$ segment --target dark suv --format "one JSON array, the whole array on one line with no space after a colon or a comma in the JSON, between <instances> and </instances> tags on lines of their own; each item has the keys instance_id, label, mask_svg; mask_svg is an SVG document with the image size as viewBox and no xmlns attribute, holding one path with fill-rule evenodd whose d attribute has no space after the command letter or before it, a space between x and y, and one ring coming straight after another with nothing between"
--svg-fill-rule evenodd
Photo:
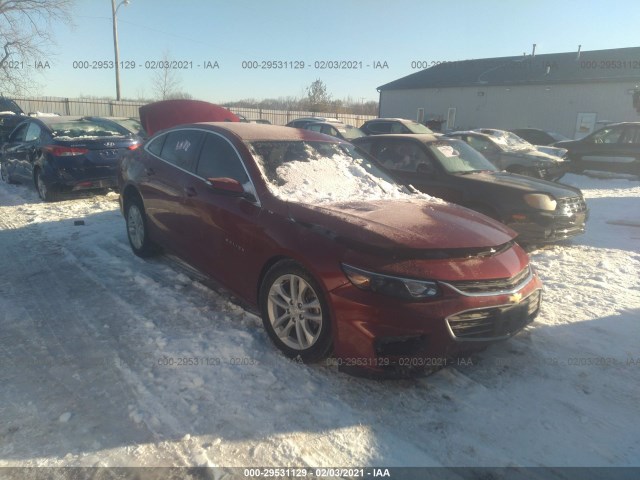
<instances>
[{"instance_id":1,"label":"dark suv","mask_svg":"<svg viewBox=\"0 0 640 480\"><path fill-rule=\"evenodd\" d=\"M463 141L430 135L380 135L355 139L351 142L374 156L391 174L399 183L410 184L423 192L483 213L506 224L519 233L519 241L530 244L551 242L571 237L584 232L587 215L587 207L579 189L535 178L500 171L478 152Z\"/></svg>"},{"instance_id":2,"label":"dark suv","mask_svg":"<svg viewBox=\"0 0 640 480\"><path fill-rule=\"evenodd\" d=\"M608 125L579 140L557 142L554 146L567 149L573 171L580 172L587 170L601 170L611 172L640 175L640 122L625 122Z\"/></svg>"}]
</instances>

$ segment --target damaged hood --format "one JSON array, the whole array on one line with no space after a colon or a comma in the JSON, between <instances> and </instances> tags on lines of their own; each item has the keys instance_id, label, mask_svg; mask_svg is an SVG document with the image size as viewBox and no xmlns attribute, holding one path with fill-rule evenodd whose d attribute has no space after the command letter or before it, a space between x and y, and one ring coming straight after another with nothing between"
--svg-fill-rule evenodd
<instances>
[{"instance_id":1,"label":"damaged hood","mask_svg":"<svg viewBox=\"0 0 640 480\"><path fill-rule=\"evenodd\" d=\"M500 246L511 242L517 234L507 227L480 214L464 208L449 204L424 201L404 200L378 200L379 201L333 203L325 205L315 206L297 203L289 203L288 210L289 218L300 225L314 230L318 233L328 236L352 249L367 250L393 249L397 251L404 251L408 254L426 250L443 251L484 249Z\"/></svg>"}]
</instances>

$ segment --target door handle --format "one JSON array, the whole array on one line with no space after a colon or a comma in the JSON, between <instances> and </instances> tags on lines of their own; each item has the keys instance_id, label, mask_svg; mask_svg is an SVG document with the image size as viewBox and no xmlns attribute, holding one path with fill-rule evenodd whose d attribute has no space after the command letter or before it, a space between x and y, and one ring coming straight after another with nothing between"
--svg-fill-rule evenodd
<instances>
[{"instance_id":1,"label":"door handle","mask_svg":"<svg viewBox=\"0 0 640 480\"><path fill-rule=\"evenodd\" d=\"M154 169L149 167L145 169L145 174L149 176L156 174Z\"/></svg>"},{"instance_id":2,"label":"door handle","mask_svg":"<svg viewBox=\"0 0 640 480\"><path fill-rule=\"evenodd\" d=\"M183 191L186 196L189 197L193 197L197 196L197 192L195 188L193 187L184 187Z\"/></svg>"}]
</instances>

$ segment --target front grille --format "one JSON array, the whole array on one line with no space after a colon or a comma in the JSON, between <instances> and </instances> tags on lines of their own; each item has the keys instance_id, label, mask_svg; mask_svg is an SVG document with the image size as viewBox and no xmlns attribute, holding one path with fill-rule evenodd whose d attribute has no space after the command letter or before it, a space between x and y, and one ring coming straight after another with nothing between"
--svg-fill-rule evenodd
<instances>
[{"instance_id":1,"label":"front grille","mask_svg":"<svg viewBox=\"0 0 640 480\"><path fill-rule=\"evenodd\" d=\"M580 195L576 197L558 199L557 204L556 211L565 215L570 216L580 213L584 212L588 209L584 200Z\"/></svg>"},{"instance_id":2,"label":"front grille","mask_svg":"<svg viewBox=\"0 0 640 480\"><path fill-rule=\"evenodd\" d=\"M538 313L541 297L541 290L537 290L517 304L466 311L447 318L447 322L454 337L458 340L465 341L494 340L506 338L515 333L532 321Z\"/></svg>"},{"instance_id":3,"label":"front grille","mask_svg":"<svg viewBox=\"0 0 640 480\"><path fill-rule=\"evenodd\" d=\"M501 292L507 292L515 290L524 282L528 279L531 273L531 267L527 266L521 271L513 277L505 279L480 280L470 281L461 281L443 282L464 294L471 295L494 294Z\"/></svg>"}]
</instances>

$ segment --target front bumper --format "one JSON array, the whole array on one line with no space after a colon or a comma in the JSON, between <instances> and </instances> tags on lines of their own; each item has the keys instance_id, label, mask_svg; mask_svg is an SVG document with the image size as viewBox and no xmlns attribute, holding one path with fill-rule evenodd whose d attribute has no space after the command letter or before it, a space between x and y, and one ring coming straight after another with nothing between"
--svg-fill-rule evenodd
<instances>
[{"instance_id":1,"label":"front bumper","mask_svg":"<svg viewBox=\"0 0 640 480\"><path fill-rule=\"evenodd\" d=\"M589 213L584 199L579 197L560 199L556 210L552 212L538 211L531 211L520 213L514 213L504 221L511 228L517 232L519 242L531 244L540 243L550 243L571 238L585 232Z\"/></svg>"},{"instance_id":2,"label":"front bumper","mask_svg":"<svg viewBox=\"0 0 640 480\"><path fill-rule=\"evenodd\" d=\"M509 338L534 320L540 309L542 282L534 271L515 289L505 293L464 295L446 283L442 283L442 297L436 300L421 302L407 302L380 294L360 290L348 283L329 293L336 320L337 331L334 337L334 358L328 360L342 370L356 375L401 377L413 375L444 366L454 358L464 353L481 349L495 342Z\"/></svg>"}]
</instances>

